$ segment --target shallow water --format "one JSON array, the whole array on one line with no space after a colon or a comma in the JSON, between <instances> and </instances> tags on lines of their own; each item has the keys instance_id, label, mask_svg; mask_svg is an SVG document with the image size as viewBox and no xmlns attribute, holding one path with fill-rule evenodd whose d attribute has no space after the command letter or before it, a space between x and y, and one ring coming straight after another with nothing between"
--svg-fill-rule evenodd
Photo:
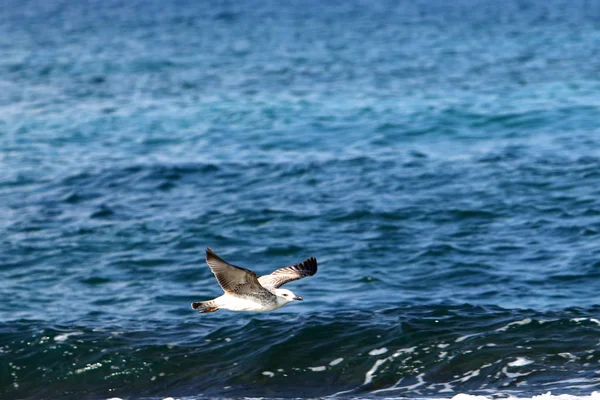
<instances>
[{"instance_id":1,"label":"shallow water","mask_svg":"<svg viewBox=\"0 0 600 400\"><path fill-rule=\"evenodd\" d=\"M0 286L0 393L3 398L180 398L235 397L300 398L334 395L343 398L451 398L457 394L529 397L549 392L591 399L600 388L600 243L600 141L597 63L600 9L592 2L455 2L311 2L178 2L167 5L153 1L71 3L9 0L0 5ZM195 313L188 304L221 294L203 258L207 245L230 262L264 273L315 256L319 261L318 275L287 286L306 300L269 314Z\"/></svg>"}]
</instances>

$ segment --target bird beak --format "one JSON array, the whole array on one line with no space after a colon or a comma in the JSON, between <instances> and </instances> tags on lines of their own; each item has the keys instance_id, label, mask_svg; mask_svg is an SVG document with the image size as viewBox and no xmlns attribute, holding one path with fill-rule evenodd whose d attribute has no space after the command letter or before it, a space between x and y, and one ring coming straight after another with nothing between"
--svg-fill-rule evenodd
<instances>
[{"instance_id":1,"label":"bird beak","mask_svg":"<svg viewBox=\"0 0 600 400\"><path fill-rule=\"evenodd\" d=\"M304 299L302 298L303 297L297 296L293 298L293 300L297 300L301 301Z\"/></svg>"}]
</instances>

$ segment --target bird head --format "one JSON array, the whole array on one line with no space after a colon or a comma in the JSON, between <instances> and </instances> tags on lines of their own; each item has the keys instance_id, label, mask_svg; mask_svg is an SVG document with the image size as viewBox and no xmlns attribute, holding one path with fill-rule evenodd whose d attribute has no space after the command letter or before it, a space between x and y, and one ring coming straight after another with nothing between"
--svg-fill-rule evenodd
<instances>
[{"instance_id":1,"label":"bird head","mask_svg":"<svg viewBox=\"0 0 600 400\"><path fill-rule=\"evenodd\" d=\"M274 294L276 295L279 302L285 304L295 300L303 300L301 296L296 296L293 292L287 289L279 289L279 288L274 290Z\"/></svg>"}]
</instances>

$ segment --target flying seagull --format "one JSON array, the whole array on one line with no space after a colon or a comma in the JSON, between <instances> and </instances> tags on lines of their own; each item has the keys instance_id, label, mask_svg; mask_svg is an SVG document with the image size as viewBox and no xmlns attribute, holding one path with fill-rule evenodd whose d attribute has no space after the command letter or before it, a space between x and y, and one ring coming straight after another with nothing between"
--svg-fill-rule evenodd
<instances>
[{"instance_id":1,"label":"flying seagull","mask_svg":"<svg viewBox=\"0 0 600 400\"><path fill-rule=\"evenodd\" d=\"M211 248L206 248L206 261L221 287L225 293L217 298L207 301L195 302L190 305L194 309L200 309L200 313L207 313L214 312L221 308L236 311L244 311L261 312L274 310L292 301L303 299L287 289L279 289L286 283L316 274L317 270L317 259L312 257L299 264L278 269L268 275L258 277L253 271L232 265L217 256Z\"/></svg>"}]
</instances>

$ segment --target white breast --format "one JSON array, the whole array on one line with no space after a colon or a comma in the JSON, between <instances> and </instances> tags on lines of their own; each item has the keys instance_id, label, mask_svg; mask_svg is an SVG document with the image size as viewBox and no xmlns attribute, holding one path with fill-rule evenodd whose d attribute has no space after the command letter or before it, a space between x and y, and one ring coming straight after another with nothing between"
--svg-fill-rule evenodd
<instances>
[{"instance_id":1,"label":"white breast","mask_svg":"<svg viewBox=\"0 0 600 400\"><path fill-rule=\"evenodd\" d=\"M261 303L257 297L231 295L226 293L215 300L220 308L227 309L233 311L244 311L259 312L270 311L278 308L281 306L275 302Z\"/></svg>"}]
</instances>

